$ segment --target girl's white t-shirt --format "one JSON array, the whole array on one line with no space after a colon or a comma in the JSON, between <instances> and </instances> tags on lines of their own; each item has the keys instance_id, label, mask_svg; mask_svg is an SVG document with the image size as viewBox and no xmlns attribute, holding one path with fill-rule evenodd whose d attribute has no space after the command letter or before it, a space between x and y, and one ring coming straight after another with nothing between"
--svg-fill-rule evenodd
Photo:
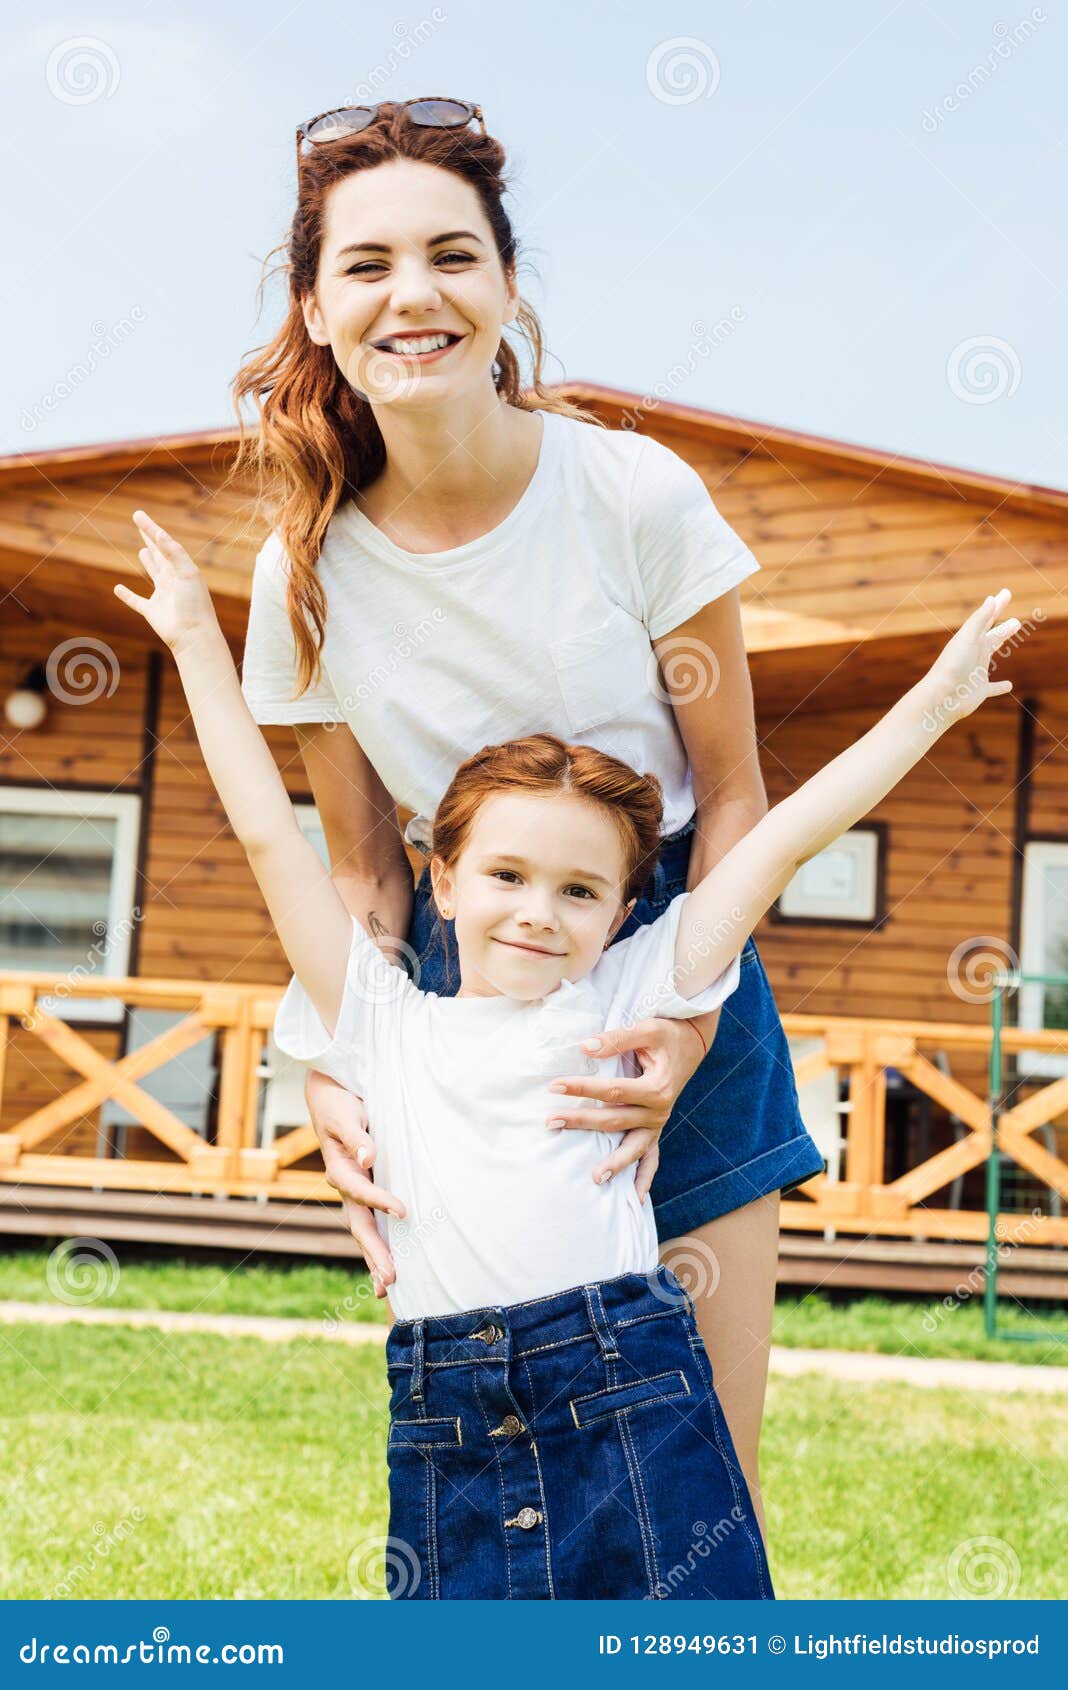
<instances>
[{"instance_id":1,"label":"girl's white t-shirt","mask_svg":"<svg viewBox=\"0 0 1068 1690\"><path fill-rule=\"evenodd\" d=\"M545 410L537 471L511 513L490 533L447 551L416 555L397 546L350 501L334 513L316 565L328 606L320 682L295 699L296 658L285 598L287 561L278 537L272 533L256 558L243 665L242 692L259 724L346 722L394 799L414 812L405 838L427 849L436 806L460 763L483 746L544 731L606 751L661 779L665 794L662 835L673 834L692 818L695 807L686 751L650 645L760 568L755 557L718 511L697 470L655 438L593 425Z\"/></svg>"},{"instance_id":2,"label":"girl's white t-shirt","mask_svg":"<svg viewBox=\"0 0 1068 1690\"><path fill-rule=\"evenodd\" d=\"M388 1295L397 1318L437 1315L511 1304L630 1272L652 1272L659 1257L652 1203L637 1199L634 1163L597 1186L592 1171L620 1143L622 1135L577 1127L551 1132L546 1124L555 1109L602 1105L548 1091L551 1079L588 1073L608 1079L622 1072L621 1059L586 1056L579 1041L650 1016L689 1018L717 1008L736 988L741 974L738 956L703 992L687 1000L676 992L675 943L686 892L678 894L658 919L608 947L589 974L533 1001L494 997L444 997L420 990L403 970L389 961L355 918L343 998L333 1039L295 975L275 1013L274 1038L283 1053L329 1075L365 1100L376 1154L374 1182L400 1197L407 1211L403 1221L375 1210L376 1223L394 1258L397 1278Z\"/></svg>"}]
</instances>

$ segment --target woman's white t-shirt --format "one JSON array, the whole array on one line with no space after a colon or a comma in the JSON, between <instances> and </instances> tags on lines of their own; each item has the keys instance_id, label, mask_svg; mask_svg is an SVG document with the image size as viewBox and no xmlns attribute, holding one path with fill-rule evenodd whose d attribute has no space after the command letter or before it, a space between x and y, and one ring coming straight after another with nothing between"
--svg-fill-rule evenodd
<instances>
[{"instance_id":1,"label":"woman's white t-shirt","mask_svg":"<svg viewBox=\"0 0 1068 1690\"><path fill-rule=\"evenodd\" d=\"M256 557L241 687L258 723L346 722L394 799L414 812L405 837L427 849L436 806L460 763L486 745L544 731L609 752L664 783L664 837L688 823L695 809L687 755L650 645L760 568L755 557L718 511L697 471L654 437L592 425L546 410L537 469L513 511L490 533L447 551L415 555L397 546L349 500L332 517L316 568L328 603L321 679L295 699L296 657L285 601L285 551L273 533ZM711 693L714 675L700 683Z\"/></svg>"},{"instance_id":2,"label":"woman's white t-shirt","mask_svg":"<svg viewBox=\"0 0 1068 1690\"><path fill-rule=\"evenodd\" d=\"M659 918L609 947L587 975L533 1001L496 997L444 997L422 990L373 943L355 918L342 1004L333 1039L297 978L293 976L276 1012L273 1037L283 1053L329 1075L365 1099L376 1150L374 1182L401 1198L407 1211L403 1221L375 1212L376 1223L394 1258L397 1278L388 1295L397 1318L444 1314L520 1302L630 1272L650 1273L657 1265L658 1243L651 1203L638 1201L633 1163L600 1186L592 1171L620 1143L622 1135L575 1127L552 1133L545 1123L556 1109L577 1104L546 1089L553 1078L589 1073L608 1078L622 1072L620 1057L596 1059L582 1052L579 1041L650 1016L688 1018L717 1008L740 983L738 957L702 992L687 1000L676 992L675 942L686 893L679 893Z\"/></svg>"}]
</instances>

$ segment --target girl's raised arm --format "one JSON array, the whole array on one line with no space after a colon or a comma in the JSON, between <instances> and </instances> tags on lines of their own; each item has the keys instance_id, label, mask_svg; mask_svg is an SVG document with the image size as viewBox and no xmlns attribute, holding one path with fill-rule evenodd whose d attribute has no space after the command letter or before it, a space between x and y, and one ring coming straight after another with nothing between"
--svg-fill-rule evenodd
<instances>
[{"instance_id":1,"label":"girl's raised arm","mask_svg":"<svg viewBox=\"0 0 1068 1690\"><path fill-rule=\"evenodd\" d=\"M1004 589L980 605L951 638L928 673L866 734L765 815L689 893L681 915L675 948L675 986L682 997L692 997L713 980L741 950L747 937L802 864L868 813L931 748L953 723L970 715L984 700L1011 691L1012 681L991 682L988 669L995 651L1021 627L1017 617L996 623L1011 595Z\"/></svg>"},{"instance_id":2,"label":"girl's raised arm","mask_svg":"<svg viewBox=\"0 0 1068 1690\"><path fill-rule=\"evenodd\" d=\"M132 513L145 543L138 555L154 586L151 598L140 597L120 583L113 592L148 622L174 655L206 765L234 831L246 853L291 966L332 1036L338 1020L352 938L352 918L313 846L302 834L274 760L241 692L236 669L205 584L193 560L176 540L142 511Z\"/></svg>"}]
</instances>

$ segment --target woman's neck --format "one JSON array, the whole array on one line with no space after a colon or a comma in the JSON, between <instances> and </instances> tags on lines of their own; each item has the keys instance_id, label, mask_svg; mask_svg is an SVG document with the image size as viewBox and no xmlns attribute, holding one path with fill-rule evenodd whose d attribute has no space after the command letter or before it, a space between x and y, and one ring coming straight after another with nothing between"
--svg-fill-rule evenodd
<instances>
[{"instance_id":1,"label":"woman's neck","mask_svg":"<svg viewBox=\"0 0 1068 1690\"><path fill-rule=\"evenodd\" d=\"M521 411L494 396L490 410L402 413L399 407L382 407L377 414L386 450L386 465L377 479L355 497L358 508L396 543L410 550L442 550L478 537L503 521L518 501L537 469L543 423L535 413Z\"/></svg>"}]
</instances>

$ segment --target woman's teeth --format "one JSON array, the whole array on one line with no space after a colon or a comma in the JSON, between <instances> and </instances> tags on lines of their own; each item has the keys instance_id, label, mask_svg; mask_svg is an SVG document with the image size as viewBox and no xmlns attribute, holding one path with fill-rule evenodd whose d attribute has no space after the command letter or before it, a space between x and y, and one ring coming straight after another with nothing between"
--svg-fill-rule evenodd
<instances>
[{"instance_id":1,"label":"woman's teeth","mask_svg":"<svg viewBox=\"0 0 1068 1690\"><path fill-rule=\"evenodd\" d=\"M442 333L418 338L414 337L395 340L391 339L376 343L376 349L396 354L417 355L435 351L450 345L455 337Z\"/></svg>"}]
</instances>

